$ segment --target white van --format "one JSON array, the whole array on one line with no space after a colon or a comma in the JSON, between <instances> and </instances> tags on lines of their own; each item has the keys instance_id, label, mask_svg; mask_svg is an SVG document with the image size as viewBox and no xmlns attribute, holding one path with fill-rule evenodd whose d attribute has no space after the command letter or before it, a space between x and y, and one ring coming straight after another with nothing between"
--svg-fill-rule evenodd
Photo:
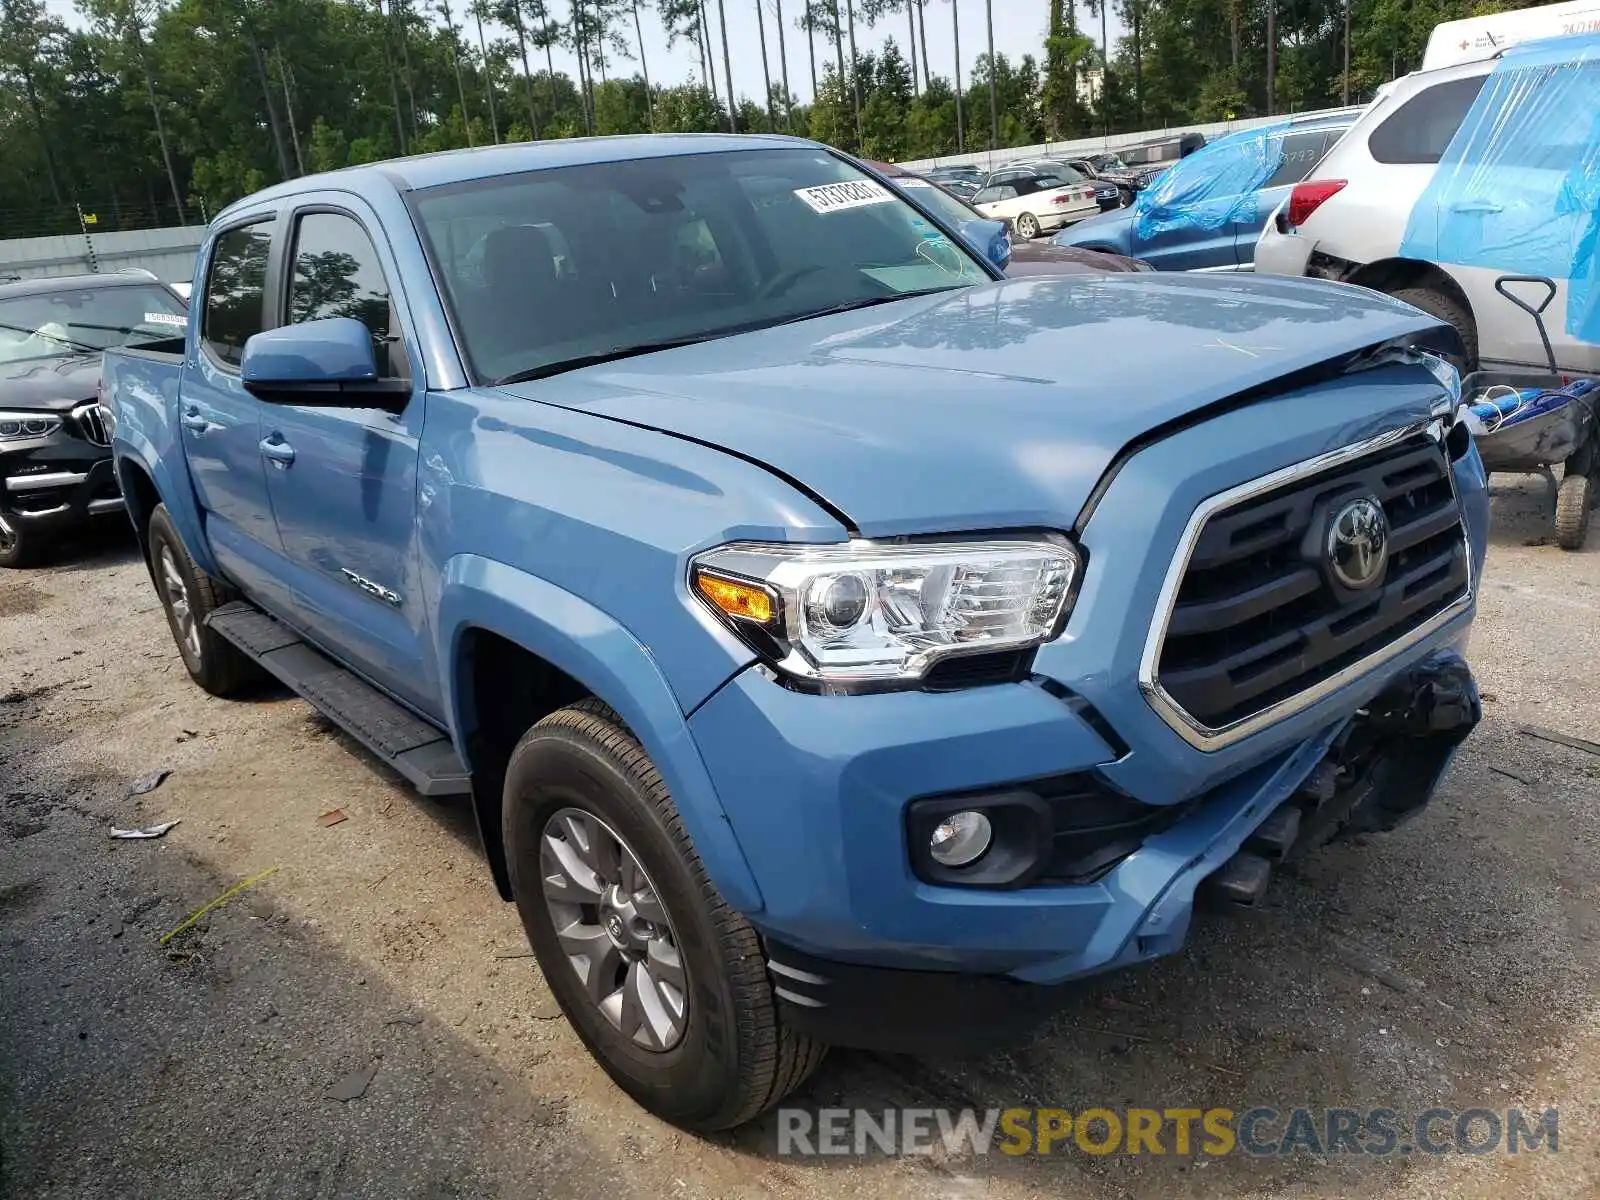
<instances>
[{"instance_id":1,"label":"white van","mask_svg":"<svg viewBox=\"0 0 1600 1200\"><path fill-rule=\"evenodd\" d=\"M1434 28L1425 51L1420 71L1430 71L1444 67L1487 60L1512 45L1526 41L1588 33L1600 32L1600 0L1568 0L1566 2L1443 22Z\"/></svg>"},{"instance_id":2,"label":"white van","mask_svg":"<svg viewBox=\"0 0 1600 1200\"><path fill-rule=\"evenodd\" d=\"M1592 34L1522 46L1509 54L1422 71L1395 80L1266 222L1254 255L1257 273L1307 275L1354 283L1396 296L1452 323L1465 343L1464 369L1548 369L1535 322L1494 287L1503 274L1546 274L1558 288L1545 311L1546 327L1561 371L1600 375L1600 339L1580 340L1566 332L1571 270L1517 268L1521 255L1513 246L1493 268L1474 262L1473 229L1543 221L1551 237L1575 246L1593 210L1562 212L1549 200L1568 171L1600 156L1594 132L1600 111L1600 36ZM1498 62L1511 66L1533 55L1540 65L1509 91L1501 118L1510 113L1517 137L1514 152L1501 140L1479 159L1480 140L1495 138L1495 131L1474 130L1473 143L1451 154L1462 159L1446 188L1430 188L1437 166ZM1514 294L1536 305L1546 297L1542 285L1514 285ZM1416 253L1416 231L1439 232L1435 253Z\"/></svg>"}]
</instances>

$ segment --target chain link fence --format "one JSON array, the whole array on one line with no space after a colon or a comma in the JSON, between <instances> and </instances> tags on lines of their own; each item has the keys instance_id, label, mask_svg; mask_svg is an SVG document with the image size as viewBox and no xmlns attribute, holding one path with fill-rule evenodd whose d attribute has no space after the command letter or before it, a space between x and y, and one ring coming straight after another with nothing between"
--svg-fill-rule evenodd
<instances>
[{"instance_id":1,"label":"chain link fence","mask_svg":"<svg viewBox=\"0 0 1600 1200\"><path fill-rule=\"evenodd\" d=\"M205 204L179 205L171 202L131 204L115 197L84 197L73 203L15 207L9 204L0 208L0 240L52 236L105 233L187 226L205 226L209 220Z\"/></svg>"}]
</instances>

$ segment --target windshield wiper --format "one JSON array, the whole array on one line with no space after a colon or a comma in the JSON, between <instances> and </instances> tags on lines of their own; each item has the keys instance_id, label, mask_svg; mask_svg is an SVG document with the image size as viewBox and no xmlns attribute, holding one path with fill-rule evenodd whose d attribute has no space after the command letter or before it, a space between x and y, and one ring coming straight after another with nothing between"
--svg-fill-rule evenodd
<instances>
[{"instance_id":1,"label":"windshield wiper","mask_svg":"<svg viewBox=\"0 0 1600 1200\"><path fill-rule=\"evenodd\" d=\"M491 380L488 386L498 387L545 378L581 368L705 342L740 334L916 297L957 289L968 285L957 284L874 297L860 298L824 308L743 323L689 336L615 348L532 367Z\"/></svg>"},{"instance_id":2,"label":"windshield wiper","mask_svg":"<svg viewBox=\"0 0 1600 1200\"><path fill-rule=\"evenodd\" d=\"M21 333L31 338L38 337L39 340L53 343L80 354L98 354L102 352L102 348L65 338L49 335L38 336L38 330L6 323L0 323L0 329Z\"/></svg>"},{"instance_id":3,"label":"windshield wiper","mask_svg":"<svg viewBox=\"0 0 1600 1200\"><path fill-rule=\"evenodd\" d=\"M491 381L490 386L502 386L544 378L580 368L694 344L722 336L733 330L721 330L713 332L611 349L545 364L515 372Z\"/></svg>"}]
</instances>

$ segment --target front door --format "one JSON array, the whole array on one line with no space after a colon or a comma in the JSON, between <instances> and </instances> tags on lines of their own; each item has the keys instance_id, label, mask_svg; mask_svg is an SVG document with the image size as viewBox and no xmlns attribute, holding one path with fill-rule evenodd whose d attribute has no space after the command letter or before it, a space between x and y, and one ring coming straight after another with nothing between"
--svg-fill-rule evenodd
<instances>
[{"instance_id":1,"label":"front door","mask_svg":"<svg viewBox=\"0 0 1600 1200\"><path fill-rule=\"evenodd\" d=\"M218 233L214 240L201 289L200 336L192 350L182 382L179 417L190 474L206 519L208 541L224 574L247 586L278 551L278 538L267 494L264 466L259 447L261 402L243 390L238 370L246 339L263 328L274 217L270 212Z\"/></svg>"},{"instance_id":2,"label":"front door","mask_svg":"<svg viewBox=\"0 0 1600 1200\"><path fill-rule=\"evenodd\" d=\"M337 316L357 317L372 331L379 368L387 377L419 380L400 411L272 405L263 410L262 431L268 486L284 556L283 590L276 603L310 636L338 648L345 662L405 702L434 717L425 622L416 546L417 464L425 395L420 368L413 372L399 315L388 282L396 270L377 221L342 194L322 207L313 196L290 218L279 313L284 325Z\"/></svg>"}]
</instances>

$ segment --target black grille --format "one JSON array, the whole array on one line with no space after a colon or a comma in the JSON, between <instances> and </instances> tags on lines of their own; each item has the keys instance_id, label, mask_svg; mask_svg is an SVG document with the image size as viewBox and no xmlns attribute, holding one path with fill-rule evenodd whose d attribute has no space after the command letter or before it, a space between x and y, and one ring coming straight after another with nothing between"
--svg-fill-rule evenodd
<instances>
[{"instance_id":1,"label":"black grille","mask_svg":"<svg viewBox=\"0 0 1600 1200\"><path fill-rule=\"evenodd\" d=\"M1145 804L1113 789L1090 774L1072 774L1044 780L1029 786L1049 804L1052 816L1052 844L1050 854L1035 882L1084 884L1095 881L1141 847L1147 838L1169 827L1194 806L1190 803L1157 806Z\"/></svg>"},{"instance_id":2,"label":"black grille","mask_svg":"<svg viewBox=\"0 0 1600 1200\"><path fill-rule=\"evenodd\" d=\"M1466 549L1446 457L1435 440L1420 434L1361 459L1291 483L1211 516L1198 538L1172 612L1159 659L1159 682L1168 695L1191 716L1212 729L1244 719L1325 679L1423 624L1462 596L1469 584ZM1325 548L1329 521L1345 502L1365 495L1380 502L1389 523L1389 561L1380 583L1361 592L1344 589L1329 575Z\"/></svg>"},{"instance_id":3,"label":"black grille","mask_svg":"<svg viewBox=\"0 0 1600 1200\"><path fill-rule=\"evenodd\" d=\"M79 435L96 446L110 446L110 438L103 410L97 402L90 402L77 406L71 414Z\"/></svg>"}]
</instances>

